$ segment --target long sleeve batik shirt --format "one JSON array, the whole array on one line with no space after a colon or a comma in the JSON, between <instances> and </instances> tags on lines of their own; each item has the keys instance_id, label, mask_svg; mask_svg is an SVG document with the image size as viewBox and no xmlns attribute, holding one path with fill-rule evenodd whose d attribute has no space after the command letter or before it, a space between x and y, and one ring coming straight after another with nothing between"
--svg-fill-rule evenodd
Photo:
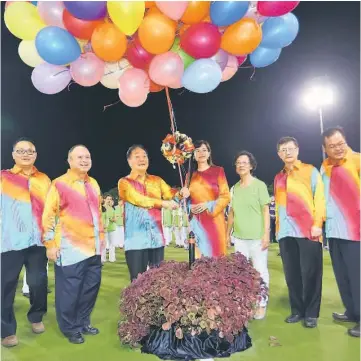
<instances>
[{"instance_id":1,"label":"long sleeve batik shirt","mask_svg":"<svg viewBox=\"0 0 361 361\"><path fill-rule=\"evenodd\" d=\"M119 198L124 201L125 237L125 251L158 248L165 246L165 239L163 234L161 209L163 200L170 200L176 197L177 191L172 189L164 180L157 176L147 174L143 176L139 175L133 171L129 176L120 179L118 183Z\"/></svg>"},{"instance_id":2,"label":"long sleeve batik shirt","mask_svg":"<svg viewBox=\"0 0 361 361\"><path fill-rule=\"evenodd\" d=\"M297 161L292 170L288 172L285 168L275 176L274 186L276 209L276 232L278 240L286 237L305 238L312 239L311 234L312 225L321 229L325 218L325 210L324 187L319 171L314 166ZM320 238L314 241L321 241Z\"/></svg>"},{"instance_id":3,"label":"long sleeve batik shirt","mask_svg":"<svg viewBox=\"0 0 361 361\"><path fill-rule=\"evenodd\" d=\"M24 174L21 168L15 165L11 170L1 170L1 252L16 251L24 249L33 246L43 246L42 239L43 230L41 220L43 212L45 199L50 186L51 182L47 175L38 171L34 166L30 175Z\"/></svg>"},{"instance_id":4,"label":"long sleeve batik shirt","mask_svg":"<svg viewBox=\"0 0 361 361\"><path fill-rule=\"evenodd\" d=\"M329 158L324 161L321 168L321 173L325 187L326 209L326 236L329 238L335 238L353 241L360 241L360 153L356 153L349 149L344 159L338 162L332 162Z\"/></svg>"},{"instance_id":5,"label":"long sleeve batik shirt","mask_svg":"<svg viewBox=\"0 0 361 361\"><path fill-rule=\"evenodd\" d=\"M98 183L92 178L88 176L84 179L80 179L78 175L71 169L67 173L53 181L45 203L43 218L44 236L44 243L47 248L60 248L60 256L56 263L61 266L66 266L74 264L96 255L100 255L103 246L104 234L101 216L101 195Z\"/></svg>"}]
</instances>

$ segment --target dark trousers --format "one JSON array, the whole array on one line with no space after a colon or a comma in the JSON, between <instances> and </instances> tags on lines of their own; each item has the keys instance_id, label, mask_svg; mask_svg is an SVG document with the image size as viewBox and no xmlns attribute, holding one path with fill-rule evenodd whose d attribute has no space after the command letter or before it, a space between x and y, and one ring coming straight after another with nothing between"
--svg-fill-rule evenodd
<instances>
[{"instance_id":1,"label":"dark trousers","mask_svg":"<svg viewBox=\"0 0 361 361\"><path fill-rule=\"evenodd\" d=\"M341 298L346 309L346 315L351 319L357 322L360 322L360 242L352 241L341 239L330 238L329 240L330 254L334 272Z\"/></svg>"},{"instance_id":2,"label":"dark trousers","mask_svg":"<svg viewBox=\"0 0 361 361\"><path fill-rule=\"evenodd\" d=\"M291 310L292 314L304 317L318 318L320 309L322 286L323 262L322 244L305 238L300 238L286 237L279 241L281 254L286 282L288 287Z\"/></svg>"},{"instance_id":3,"label":"dark trousers","mask_svg":"<svg viewBox=\"0 0 361 361\"><path fill-rule=\"evenodd\" d=\"M17 325L13 307L17 285L22 267L25 265L27 276L27 281L30 291L30 308L27 315L29 322L34 323L38 323L42 321L44 315L47 311L47 286L48 282L47 275L47 260L45 247L32 246L32 247L17 251L10 251L1 253L1 337L4 338L16 334Z\"/></svg>"},{"instance_id":4,"label":"dark trousers","mask_svg":"<svg viewBox=\"0 0 361 361\"><path fill-rule=\"evenodd\" d=\"M90 316L95 304L101 283L101 271L102 265L100 256L94 256L85 260L69 266L59 266L55 265L55 298L56 314L58 325L61 331L65 336L69 336L77 332L81 332L83 327L90 325Z\"/></svg>"},{"instance_id":5,"label":"dark trousers","mask_svg":"<svg viewBox=\"0 0 361 361\"><path fill-rule=\"evenodd\" d=\"M157 267L164 259L164 247L159 247L161 248L150 249L134 250L130 250L125 252L125 256L130 276L131 281L135 280L140 273L144 273L147 269L148 265L151 267Z\"/></svg>"},{"instance_id":6,"label":"dark trousers","mask_svg":"<svg viewBox=\"0 0 361 361\"><path fill-rule=\"evenodd\" d=\"M276 237L276 225L275 218L271 218L270 221L270 239L271 243L275 243L277 242Z\"/></svg>"}]
</instances>

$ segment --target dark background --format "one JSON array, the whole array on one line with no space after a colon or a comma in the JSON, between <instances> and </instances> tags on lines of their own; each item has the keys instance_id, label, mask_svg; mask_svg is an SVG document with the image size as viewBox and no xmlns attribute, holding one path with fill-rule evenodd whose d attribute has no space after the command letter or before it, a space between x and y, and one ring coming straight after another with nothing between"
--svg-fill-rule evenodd
<instances>
[{"instance_id":1,"label":"dark background","mask_svg":"<svg viewBox=\"0 0 361 361\"><path fill-rule=\"evenodd\" d=\"M327 75L337 89L335 104L324 110L325 127L341 125L345 128L350 146L359 152L360 134L360 2L311 2L302 2L294 12L300 21L300 33L292 45L284 49L279 60L271 66L258 70L251 81L252 69L241 69L230 81L223 83L210 94L196 94L181 90L170 91L179 130L195 139L207 139L211 144L215 163L224 166L230 184L235 183L237 179L232 166L234 154L239 150L245 149L254 153L259 163L256 175L269 184L282 165L276 153L276 143L281 136L289 135L297 137L300 144L300 158L319 167L321 160L321 144L318 114L302 107L302 97L306 82L315 77ZM147 102L139 108L129 108L120 103L103 111L104 106L118 101L117 91L104 88L101 84L90 88L84 88L75 84L59 94L50 96L41 94L33 87L30 78L33 69L22 63L17 51L19 40L9 33L2 20L1 65L1 156L2 168L10 168L13 162L11 156L12 144L18 137L27 136L35 141L38 153L37 167L54 179L67 170L67 151L73 144L82 143L88 146L92 154L93 166L91 173L98 181L104 191L115 186L119 178L129 173L125 155L127 148L134 143L144 144L149 150L151 160L150 173L160 175L170 184L179 184L178 172L163 158L160 151L161 141L170 130L168 110L164 91L149 95Z\"/></svg>"}]
</instances>

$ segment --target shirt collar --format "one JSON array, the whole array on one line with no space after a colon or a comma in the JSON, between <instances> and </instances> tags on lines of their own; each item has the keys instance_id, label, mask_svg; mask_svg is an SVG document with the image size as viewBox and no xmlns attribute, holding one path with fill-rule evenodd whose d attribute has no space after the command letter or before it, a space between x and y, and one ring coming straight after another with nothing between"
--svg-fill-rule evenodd
<instances>
[{"instance_id":1,"label":"shirt collar","mask_svg":"<svg viewBox=\"0 0 361 361\"><path fill-rule=\"evenodd\" d=\"M147 178L148 174L148 173L143 174L145 175L140 174L137 172L133 170L132 170L130 174L128 176L130 179L139 181L143 181Z\"/></svg>"},{"instance_id":2,"label":"shirt collar","mask_svg":"<svg viewBox=\"0 0 361 361\"><path fill-rule=\"evenodd\" d=\"M302 162L299 160L298 160L294 163L292 171L293 170L299 170L302 166ZM282 171L284 173L288 173L290 172L286 167L285 165Z\"/></svg>"},{"instance_id":3,"label":"shirt collar","mask_svg":"<svg viewBox=\"0 0 361 361\"><path fill-rule=\"evenodd\" d=\"M344 163L350 159L353 153L353 151L349 146L348 148L346 154L344 158L338 161L332 160L329 157L324 160L322 164L323 167L326 168L331 166L340 165L344 164Z\"/></svg>"},{"instance_id":4,"label":"shirt collar","mask_svg":"<svg viewBox=\"0 0 361 361\"><path fill-rule=\"evenodd\" d=\"M89 182L89 176L90 175L86 174L85 178L81 178L78 173L74 170L72 169L68 169L67 174L70 178L72 182L80 181Z\"/></svg>"},{"instance_id":5,"label":"shirt collar","mask_svg":"<svg viewBox=\"0 0 361 361\"><path fill-rule=\"evenodd\" d=\"M11 173L16 174L21 174L26 175L23 171L23 169L17 165L15 164L11 170L10 169ZM31 171L30 175L32 176L37 174L38 172L37 168L34 166L33 165Z\"/></svg>"}]
</instances>

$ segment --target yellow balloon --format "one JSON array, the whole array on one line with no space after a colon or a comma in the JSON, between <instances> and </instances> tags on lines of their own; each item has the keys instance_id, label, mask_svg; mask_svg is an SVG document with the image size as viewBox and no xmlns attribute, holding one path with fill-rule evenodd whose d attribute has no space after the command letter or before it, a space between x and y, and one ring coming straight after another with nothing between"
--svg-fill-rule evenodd
<instances>
[{"instance_id":1,"label":"yellow balloon","mask_svg":"<svg viewBox=\"0 0 361 361\"><path fill-rule=\"evenodd\" d=\"M104 74L100 82L105 87L109 89L118 89L119 87L119 77L128 69L132 68L132 67L128 61L128 60L124 58L117 62L109 62L105 63L105 67Z\"/></svg>"},{"instance_id":2,"label":"yellow balloon","mask_svg":"<svg viewBox=\"0 0 361 361\"><path fill-rule=\"evenodd\" d=\"M19 45L18 49L18 53L22 61L26 64L31 67L35 67L40 64L45 62L40 56L37 51L34 40L22 40Z\"/></svg>"},{"instance_id":3,"label":"yellow balloon","mask_svg":"<svg viewBox=\"0 0 361 361\"><path fill-rule=\"evenodd\" d=\"M127 35L132 35L136 32L142 21L144 17L145 9L145 1L107 1L107 7L109 15L114 24L118 27L120 31Z\"/></svg>"},{"instance_id":4,"label":"yellow balloon","mask_svg":"<svg viewBox=\"0 0 361 361\"><path fill-rule=\"evenodd\" d=\"M47 26L41 19L37 11L37 7L32 4L28 2L15 2L6 8L4 16L4 20L7 27L12 34L17 37L23 40L35 40L37 33L43 28Z\"/></svg>"}]
</instances>

